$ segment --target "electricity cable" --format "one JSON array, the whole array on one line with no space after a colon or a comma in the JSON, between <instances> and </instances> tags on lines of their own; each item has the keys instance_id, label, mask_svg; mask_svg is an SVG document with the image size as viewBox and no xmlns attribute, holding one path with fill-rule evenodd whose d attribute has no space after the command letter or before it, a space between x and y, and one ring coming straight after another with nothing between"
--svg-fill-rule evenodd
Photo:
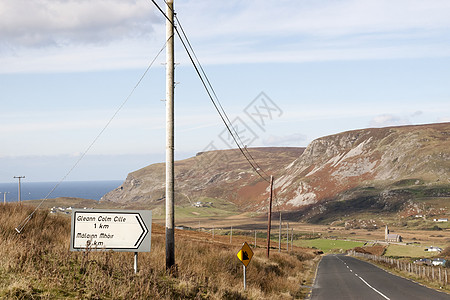
<instances>
[{"instance_id":1,"label":"electricity cable","mask_svg":"<svg viewBox=\"0 0 450 300\"><path fill-rule=\"evenodd\" d=\"M215 91L210 81L199 60L188 38L178 17L174 12L175 17L183 35L200 69L202 74L205 78L207 83L213 94L221 110L229 124L233 125L232 124ZM245 151L254 163L256 165L257 169L262 171L267 177L270 177L257 163L256 161L250 153L248 149L244 144L238 133L232 125L231 127L241 143ZM262 178L268 182L269 180ZM163 1L168 5L167 4L166 0ZM181 36L180 39L181 41Z\"/></svg>"},{"instance_id":2,"label":"electricity cable","mask_svg":"<svg viewBox=\"0 0 450 300\"><path fill-rule=\"evenodd\" d=\"M113 120L129 100L148 72L153 65L156 60L166 47L168 40L174 36L172 36L167 40L151 62L150 63L134 87L126 98L118 108L106 124L90 144L75 163L72 167L62 178L52 189L42 200L37 206L15 229L19 235L32 217L40 207L56 189L68 176L78 165L81 161L86 155L109 126Z\"/></svg>"},{"instance_id":3,"label":"electricity cable","mask_svg":"<svg viewBox=\"0 0 450 300\"><path fill-rule=\"evenodd\" d=\"M258 171L263 170L259 167L255 166L255 164L251 162L249 158L242 148L246 148L238 143L238 139L243 143L239 135L234 128L231 123L225 111L218 100L218 98L208 78L197 58L198 64L202 70L202 72L200 72L199 68L193 58L194 55L196 58L195 53L191 47L193 55L190 52L182 36L179 31L177 26L170 20L166 14L156 2L155 0L151 0L152 2L166 19L173 25L182 44L190 60L210 99L223 122L227 129L237 146L240 151L254 170L261 178L267 182L271 181L265 177ZM212 96L214 94L219 104L219 106L216 102ZM186 35L185 38L190 45ZM204 76L206 79L203 78L202 73L203 71ZM222 108L222 113L219 108L220 107ZM178 18L176 17L176 18L178 22ZM208 87L209 84L210 90ZM248 152L248 149L245 150ZM232 132L231 127L233 130Z\"/></svg>"},{"instance_id":4,"label":"electricity cable","mask_svg":"<svg viewBox=\"0 0 450 300\"><path fill-rule=\"evenodd\" d=\"M199 60L183 28L181 23L178 18L176 14L175 13L175 17L183 35L201 71L201 72L205 78L207 83L213 94L221 110L229 124L232 124L216 93L210 81ZM232 125L231 127L241 143L243 145L246 152L249 156L256 166L258 170L260 170L268 177L270 177L258 164L251 154L250 153L247 147L243 142L235 128ZM165 0L166 4L168 3Z\"/></svg>"}]
</instances>

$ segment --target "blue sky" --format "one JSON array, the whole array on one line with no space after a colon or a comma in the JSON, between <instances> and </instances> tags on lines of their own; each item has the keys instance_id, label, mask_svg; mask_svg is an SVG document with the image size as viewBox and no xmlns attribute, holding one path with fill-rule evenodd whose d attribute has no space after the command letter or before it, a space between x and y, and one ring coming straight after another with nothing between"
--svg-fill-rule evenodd
<instances>
[{"instance_id":1,"label":"blue sky","mask_svg":"<svg viewBox=\"0 0 450 300\"><path fill-rule=\"evenodd\" d=\"M446 0L350 1L258 0L236 1L175 1L176 13L231 120L236 119L253 134L249 146L305 146L315 138L353 129L450 121L450 2ZM0 3L0 182L14 182L13 176L25 175L27 181L58 181L64 177L128 96L147 67L165 42L165 21L150 1L89 0L41 1L9 0ZM76 168L67 176L67 180L95 180L124 179L128 173L152 163L163 161L165 148L165 76L163 53L119 113ZM178 160L212 147L222 149L229 147L223 140L224 127L208 98L178 40L176 40L176 153ZM245 113L256 104L262 91L278 109L261 128Z\"/></svg>"}]
</instances>

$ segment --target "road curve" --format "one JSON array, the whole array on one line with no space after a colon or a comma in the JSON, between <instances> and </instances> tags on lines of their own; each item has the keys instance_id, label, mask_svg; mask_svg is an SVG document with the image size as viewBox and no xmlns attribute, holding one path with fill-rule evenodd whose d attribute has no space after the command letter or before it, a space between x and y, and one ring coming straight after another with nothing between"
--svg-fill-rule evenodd
<instances>
[{"instance_id":1,"label":"road curve","mask_svg":"<svg viewBox=\"0 0 450 300\"><path fill-rule=\"evenodd\" d=\"M354 299L375 300L417 300L431 299L436 300L450 300L450 295L430 289L406 279L391 274L369 263L344 255L328 255L323 257L319 265L315 282L311 294L311 300L326 300L330 299L335 300L343 299L348 300Z\"/></svg>"}]
</instances>

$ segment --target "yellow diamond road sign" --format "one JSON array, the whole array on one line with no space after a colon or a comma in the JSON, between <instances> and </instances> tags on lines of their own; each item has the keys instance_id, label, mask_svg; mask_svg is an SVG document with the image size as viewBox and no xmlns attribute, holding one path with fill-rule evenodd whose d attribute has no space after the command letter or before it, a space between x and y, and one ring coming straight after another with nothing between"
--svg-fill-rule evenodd
<instances>
[{"instance_id":1,"label":"yellow diamond road sign","mask_svg":"<svg viewBox=\"0 0 450 300\"><path fill-rule=\"evenodd\" d=\"M252 258L253 254L253 252L247 243L245 241L241 249L237 254L238 259L247 267L249 263Z\"/></svg>"}]
</instances>

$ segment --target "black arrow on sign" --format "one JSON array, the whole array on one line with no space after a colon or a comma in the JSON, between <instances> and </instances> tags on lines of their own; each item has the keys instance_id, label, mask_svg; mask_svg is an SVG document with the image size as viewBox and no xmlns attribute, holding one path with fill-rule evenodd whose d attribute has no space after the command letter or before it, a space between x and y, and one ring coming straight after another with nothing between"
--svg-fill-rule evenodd
<instances>
[{"instance_id":1,"label":"black arrow on sign","mask_svg":"<svg viewBox=\"0 0 450 300\"><path fill-rule=\"evenodd\" d=\"M139 248L140 245L143 240L148 232L148 230L144 222L143 224L138 216L136 216L136 218L143 231L139 238L138 239L134 246L135 247Z\"/></svg>"}]
</instances>

